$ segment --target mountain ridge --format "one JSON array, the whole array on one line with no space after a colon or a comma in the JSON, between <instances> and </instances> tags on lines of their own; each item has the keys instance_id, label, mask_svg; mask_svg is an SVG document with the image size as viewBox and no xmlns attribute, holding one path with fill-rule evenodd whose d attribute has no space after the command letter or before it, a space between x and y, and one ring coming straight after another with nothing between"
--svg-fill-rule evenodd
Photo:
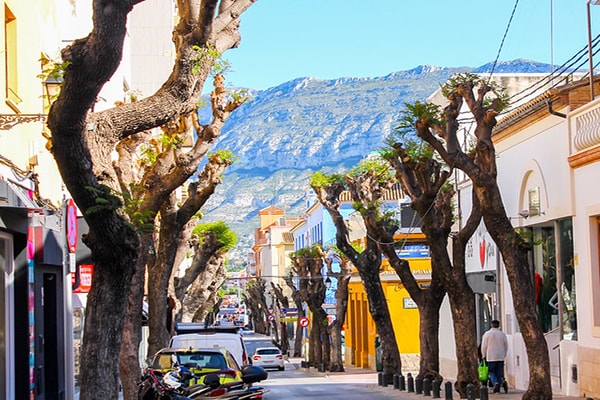
<instances>
[{"instance_id":1,"label":"mountain ridge","mask_svg":"<svg viewBox=\"0 0 600 400\"><path fill-rule=\"evenodd\" d=\"M489 63L479 67L444 67L421 65L408 70L393 72L383 77L367 78L344 77L327 80L308 77L300 77L265 90L246 89L252 98L231 114L212 147L213 151L229 149L238 157L238 161L224 173L223 181L204 208L206 221L222 220L229 224L241 240L238 248L250 249L253 238L252 233L258 222L256 218L259 210L271 205L284 209L287 216L298 216L304 212L304 194L308 186L308 178L314 171L337 172L350 168L373 151L382 147L385 139L392 131L399 114L406 102L423 101L452 76L459 72L488 73L494 68L495 73L522 73L537 72L552 73L551 65L523 59L504 62ZM210 107L199 110L200 120L210 118Z\"/></svg>"}]
</instances>

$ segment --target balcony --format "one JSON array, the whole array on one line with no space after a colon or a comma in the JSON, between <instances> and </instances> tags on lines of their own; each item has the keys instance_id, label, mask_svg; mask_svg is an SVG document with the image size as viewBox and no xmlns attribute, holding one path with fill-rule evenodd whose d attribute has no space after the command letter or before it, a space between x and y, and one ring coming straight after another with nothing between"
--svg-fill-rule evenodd
<instances>
[{"instance_id":1,"label":"balcony","mask_svg":"<svg viewBox=\"0 0 600 400\"><path fill-rule=\"evenodd\" d=\"M569 127L571 135L571 155L569 158L570 167L574 168L600 160L600 98L577 109L569 114Z\"/></svg>"}]
</instances>

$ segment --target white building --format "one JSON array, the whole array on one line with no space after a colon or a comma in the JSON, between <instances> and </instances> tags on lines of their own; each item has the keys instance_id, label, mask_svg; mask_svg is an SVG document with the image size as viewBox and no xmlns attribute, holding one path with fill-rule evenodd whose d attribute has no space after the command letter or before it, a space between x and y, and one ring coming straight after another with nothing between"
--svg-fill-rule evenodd
<instances>
[{"instance_id":1,"label":"white building","mask_svg":"<svg viewBox=\"0 0 600 400\"><path fill-rule=\"evenodd\" d=\"M600 382L597 377L600 369L600 185L600 100L590 101L589 80L582 80L549 90L525 103L500 120L494 132L498 169L498 180L505 207L515 227L523 228L532 235L535 244L530 254L531 276L535 283L538 311L550 354L552 385L555 394L600 398ZM499 319L509 339L509 350L505 370L510 386L525 390L529 383L527 356L521 333L518 326L510 289L501 258L482 224L472 239L473 249L470 259L470 282L476 292L478 308L479 334L485 331L491 318ZM454 349L443 344L442 373L449 376L456 373ZM468 212L470 184L465 180L461 185L461 208ZM600 92L598 77L595 82L595 93Z\"/></svg>"}]
</instances>

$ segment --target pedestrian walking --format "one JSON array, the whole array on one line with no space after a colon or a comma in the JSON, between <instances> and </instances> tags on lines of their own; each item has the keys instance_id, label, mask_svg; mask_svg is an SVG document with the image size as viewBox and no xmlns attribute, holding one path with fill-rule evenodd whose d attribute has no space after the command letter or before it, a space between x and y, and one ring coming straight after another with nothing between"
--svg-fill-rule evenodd
<instances>
[{"instance_id":1,"label":"pedestrian walking","mask_svg":"<svg viewBox=\"0 0 600 400\"><path fill-rule=\"evenodd\" d=\"M498 394L500 390L500 386L502 386L506 394L508 391L508 386L506 381L504 378L504 361L506 357L508 349L508 343L506 335L500 328L500 322L494 319L491 323L491 328L483 335L481 347L482 356L488 367L489 378L493 386L493 392Z\"/></svg>"}]
</instances>

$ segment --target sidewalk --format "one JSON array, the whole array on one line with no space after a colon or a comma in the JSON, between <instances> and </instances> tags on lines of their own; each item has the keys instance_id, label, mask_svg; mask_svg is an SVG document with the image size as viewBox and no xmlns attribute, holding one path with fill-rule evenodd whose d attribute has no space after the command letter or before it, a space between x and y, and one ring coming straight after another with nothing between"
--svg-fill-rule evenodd
<instances>
[{"instance_id":1,"label":"sidewalk","mask_svg":"<svg viewBox=\"0 0 600 400\"><path fill-rule=\"evenodd\" d=\"M399 399L414 400L420 398L431 398L431 396L426 396L412 392L395 390L392 383L385 387L378 384L378 374L376 371L359 368L352 366L345 366L346 372L319 372L315 367L307 368L301 368L301 362L305 360L302 358L289 358L288 361L296 367L296 369L301 370L308 374L324 376L334 382L368 383L370 388L377 391L392 393L396 392ZM510 388L507 394L502 389L500 393L493 394L490 387L489 399L494 400L514 400L521 399L525 391ZM558 395L554 394L552 399L569 400L583 400L586 398L580 397L574 397ZM446 381L442 384L440 398L445 399L444 389ZM460 399L458 392L453 391L453 399Z\"/></svg>"}]
</instances>

